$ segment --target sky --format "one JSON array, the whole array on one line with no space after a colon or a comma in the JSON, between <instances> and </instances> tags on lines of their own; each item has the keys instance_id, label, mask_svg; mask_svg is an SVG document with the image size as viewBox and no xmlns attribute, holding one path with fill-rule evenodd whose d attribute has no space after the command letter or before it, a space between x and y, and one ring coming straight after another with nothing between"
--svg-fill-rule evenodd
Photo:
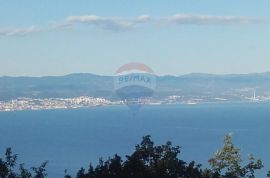
<instances>
[{"instance_id":1,"label":"sky","mask_svg":"<svg viewBox=\"0 0 270 178\"><path fill-rule=\"evenodd\" d=\"M103 75L113 75L118 68L124 64L131 62L139 62L148 65L157 75L181 75L191 73L206 73L221 74L265 72L270 71L270 0L264 0L257 1L251 0L137 0L47 0L14 0L10 1L0 0L0 76L35 76L64 75L72 73L91 73Z\"/></svg>"}]
</instances>

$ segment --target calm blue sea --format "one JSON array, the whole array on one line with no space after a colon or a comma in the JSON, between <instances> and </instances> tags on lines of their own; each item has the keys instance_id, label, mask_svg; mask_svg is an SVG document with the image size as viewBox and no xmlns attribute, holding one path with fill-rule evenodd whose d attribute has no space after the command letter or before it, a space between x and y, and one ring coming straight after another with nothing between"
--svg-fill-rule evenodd
<instances>
[{"instance_id":1,"label":"calm blue sea","mask_svg":"<svg viewBox=\"0 0 270 178\"><path fill-rule=\"evenodd\" d=\"M87 168L90 162L95 164L101 156L105 158L115 153L119 153L123 156L130 153L134 150L134 146L141 141L141 137L148 134L152 135L153 140L158 144L164 143L169 140L182 147L181 157L187 161L195 160L207 167L208 165L207 161L222 145L223 138L226 133L232 132L235 144L242 150L243 157L246 158L249 153L253 153L257 157L263 159L265 167L270 169L270 103L237 103L233 104L216 104L194 105L176 105L144 106L136 116L134 117L128 108L124 106L116 106L71 110L28 111L0 113L0 153L2 158L6 147L12 147L14 152L19 154L19 163L26 162L26 167L37 166L44 161L49 160L48 168L48 178L63 178L65 168L72 176L82 166ZM265 177L266 170L264 170L258 177Z\"/></svg>"}]
</instances>

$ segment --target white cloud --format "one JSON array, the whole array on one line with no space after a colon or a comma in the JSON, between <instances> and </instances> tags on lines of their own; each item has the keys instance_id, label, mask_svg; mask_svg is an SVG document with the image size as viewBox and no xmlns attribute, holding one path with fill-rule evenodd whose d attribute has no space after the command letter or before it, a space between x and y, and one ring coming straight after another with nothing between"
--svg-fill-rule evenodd
<instances>
[{"instance_id":1,"label":"white cloud","mask_svg":"<svg viewBox=\"0 0 270 178\"><path fill-rule=\"evenodd\" d=\"M165 21L170 23L182 25L189 24L195 24L200 25L205 24L214 25L223 24L221 25L236 24L250 24L257 23L258 21L258 20L251 18L247 17L229 16L217 16L201 15L197 15L181 14L177 14L172 16L171 16L164 19Z\"/></svg>"},{"instance_id":2,"label":"white cloud","mask_svg":"<svg viewBox=\"0 0 270 178\"><path fill-rule=\"evenodd\" d=\"M71 16L66 18L66 21L73 24L82 23L92 25L94 25L103 29L105 29L115 31L126 30L135 28L138 24L143 23L149 22L151 21L151 17L147 15L142 15L134 18L114 17L104 17L93 15L88 15L84 16Z\"/></svg>"},{"instance_id":3,"label":"white cloud","mask_svg":"<svg viewBox=\"0 0 270 178\"><path fill-rule=\"evenodd\" d=\"M19 28L7 28L1 29L0 27L0 36L23 36L34 33L40 32L46 30L35 26L29 26L31 27Z\"/></svg>"},{"instance_id":4,"label":"white cloud","mask_svg":"<svg viewBox=\"0 0 270 178\"><path fill-rule=\"evenodd\" d=\"M71 16L66 18L66 21L75 25L79 23L85 24L94 25L100 28L109 30L114 31L125 30L132 29L136 27L141 23L152 23L157 24L161 23L164 25L168 24L185 25L195 24L198 25L206 25L204 24L213 25L231 25L233 24L238 25L253 24L259 22L259 20L248 17L232 16L219 16L201 15L181 14L178 14L167 17L163 17L155 18L148 15L143 15L132 18L116 17L105 17L93 15L79 16Z\"/></svg>"},{"instance_id":5,"label":"white cloud","mask_svg":"<svg viewBox=\"0 0 270 178\"><path fill-rule=\"evenodd\" d=\"M58 30L63 30L75 27L79 24L84 24L96 26L98 28L105 29L111 31L117 31L130 30L139 27L140 24L150 24L154 25L162 23L164 25L172 24L179 25L187 25L191 24L202 25L208 24L209 25L228 25L233 24L237 25L248 24L252 24L260 22L260 20L248 17L230 16L217 16L201 15L181 14L178 14L167 17L152 17L148 15L142 15L134 17L116 17L112 16L106 17L93 15L77 16L70 16L62 21L54 23L49 23L46 27L42 27L32 26L20 28L0 28L0 36L22 36L29 35L35 33L51 31Z\"/></svg>"},{"instance_id":6,"label":"white cloud","mask_svg":"<svg viewBox=\"0 0 270 178\"><path fill-rule=\"evenodd\" d=\"M135 20L138 22L144 22L151 21L152 20L150 16L148 15L140 15L142 16L138 16Z\"/></svg>"}]
</instances>

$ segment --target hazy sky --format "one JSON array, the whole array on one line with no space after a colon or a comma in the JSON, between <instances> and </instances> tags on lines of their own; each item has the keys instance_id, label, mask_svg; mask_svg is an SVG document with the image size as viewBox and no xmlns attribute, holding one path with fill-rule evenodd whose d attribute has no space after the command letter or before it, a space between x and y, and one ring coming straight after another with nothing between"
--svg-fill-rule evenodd
<instances>
[{"instance_id":1,"label":"hazy sky","mask_svg":"<svg viewBox=\"0 0 270 178\"><path fill-rule=\"evenodd\" d=\"M270 71L270 0L264 0L131 0L11 0L0 0L0 75L8 75L17 76L24 75L31 76L54 75L63 75L71 73L92 73L109 75L114 73L122 64L133 62L142 62L151 67L159 75L167 74L178 75L195 72L212 73L245 73Z\"/></svg>"}]
</instances>

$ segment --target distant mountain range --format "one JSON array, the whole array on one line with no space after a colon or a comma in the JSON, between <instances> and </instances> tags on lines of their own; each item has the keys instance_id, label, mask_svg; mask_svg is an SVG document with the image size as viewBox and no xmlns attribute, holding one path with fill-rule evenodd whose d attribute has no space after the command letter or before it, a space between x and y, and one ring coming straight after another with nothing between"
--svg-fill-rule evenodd
<instances>
[{"instance_id":1,"label":"distant mountain range","mask_svg":"<svg viewBox=\"0 0 270 178\"><path fill-rule=\"evenodd\" d=\"M113 76L103 76L91 74L87 74L72 74L64 76L32 77L10 77L6 76L0 77L0 100L8 100L20 97L43 98L55 98L57 97L62 98L82 96L104 97L110 99L116 99L117 97L114 91L113 80ZM270 96L270 72L265 73L243 74L221 75L206 74L196 73L179 76L157 76L157 86L154 98L161 98L173 95L189 96L222 97L229 98L243 96L243 95L252 97L254 91L258 95Z\"/></svg>"}]
</instances>

